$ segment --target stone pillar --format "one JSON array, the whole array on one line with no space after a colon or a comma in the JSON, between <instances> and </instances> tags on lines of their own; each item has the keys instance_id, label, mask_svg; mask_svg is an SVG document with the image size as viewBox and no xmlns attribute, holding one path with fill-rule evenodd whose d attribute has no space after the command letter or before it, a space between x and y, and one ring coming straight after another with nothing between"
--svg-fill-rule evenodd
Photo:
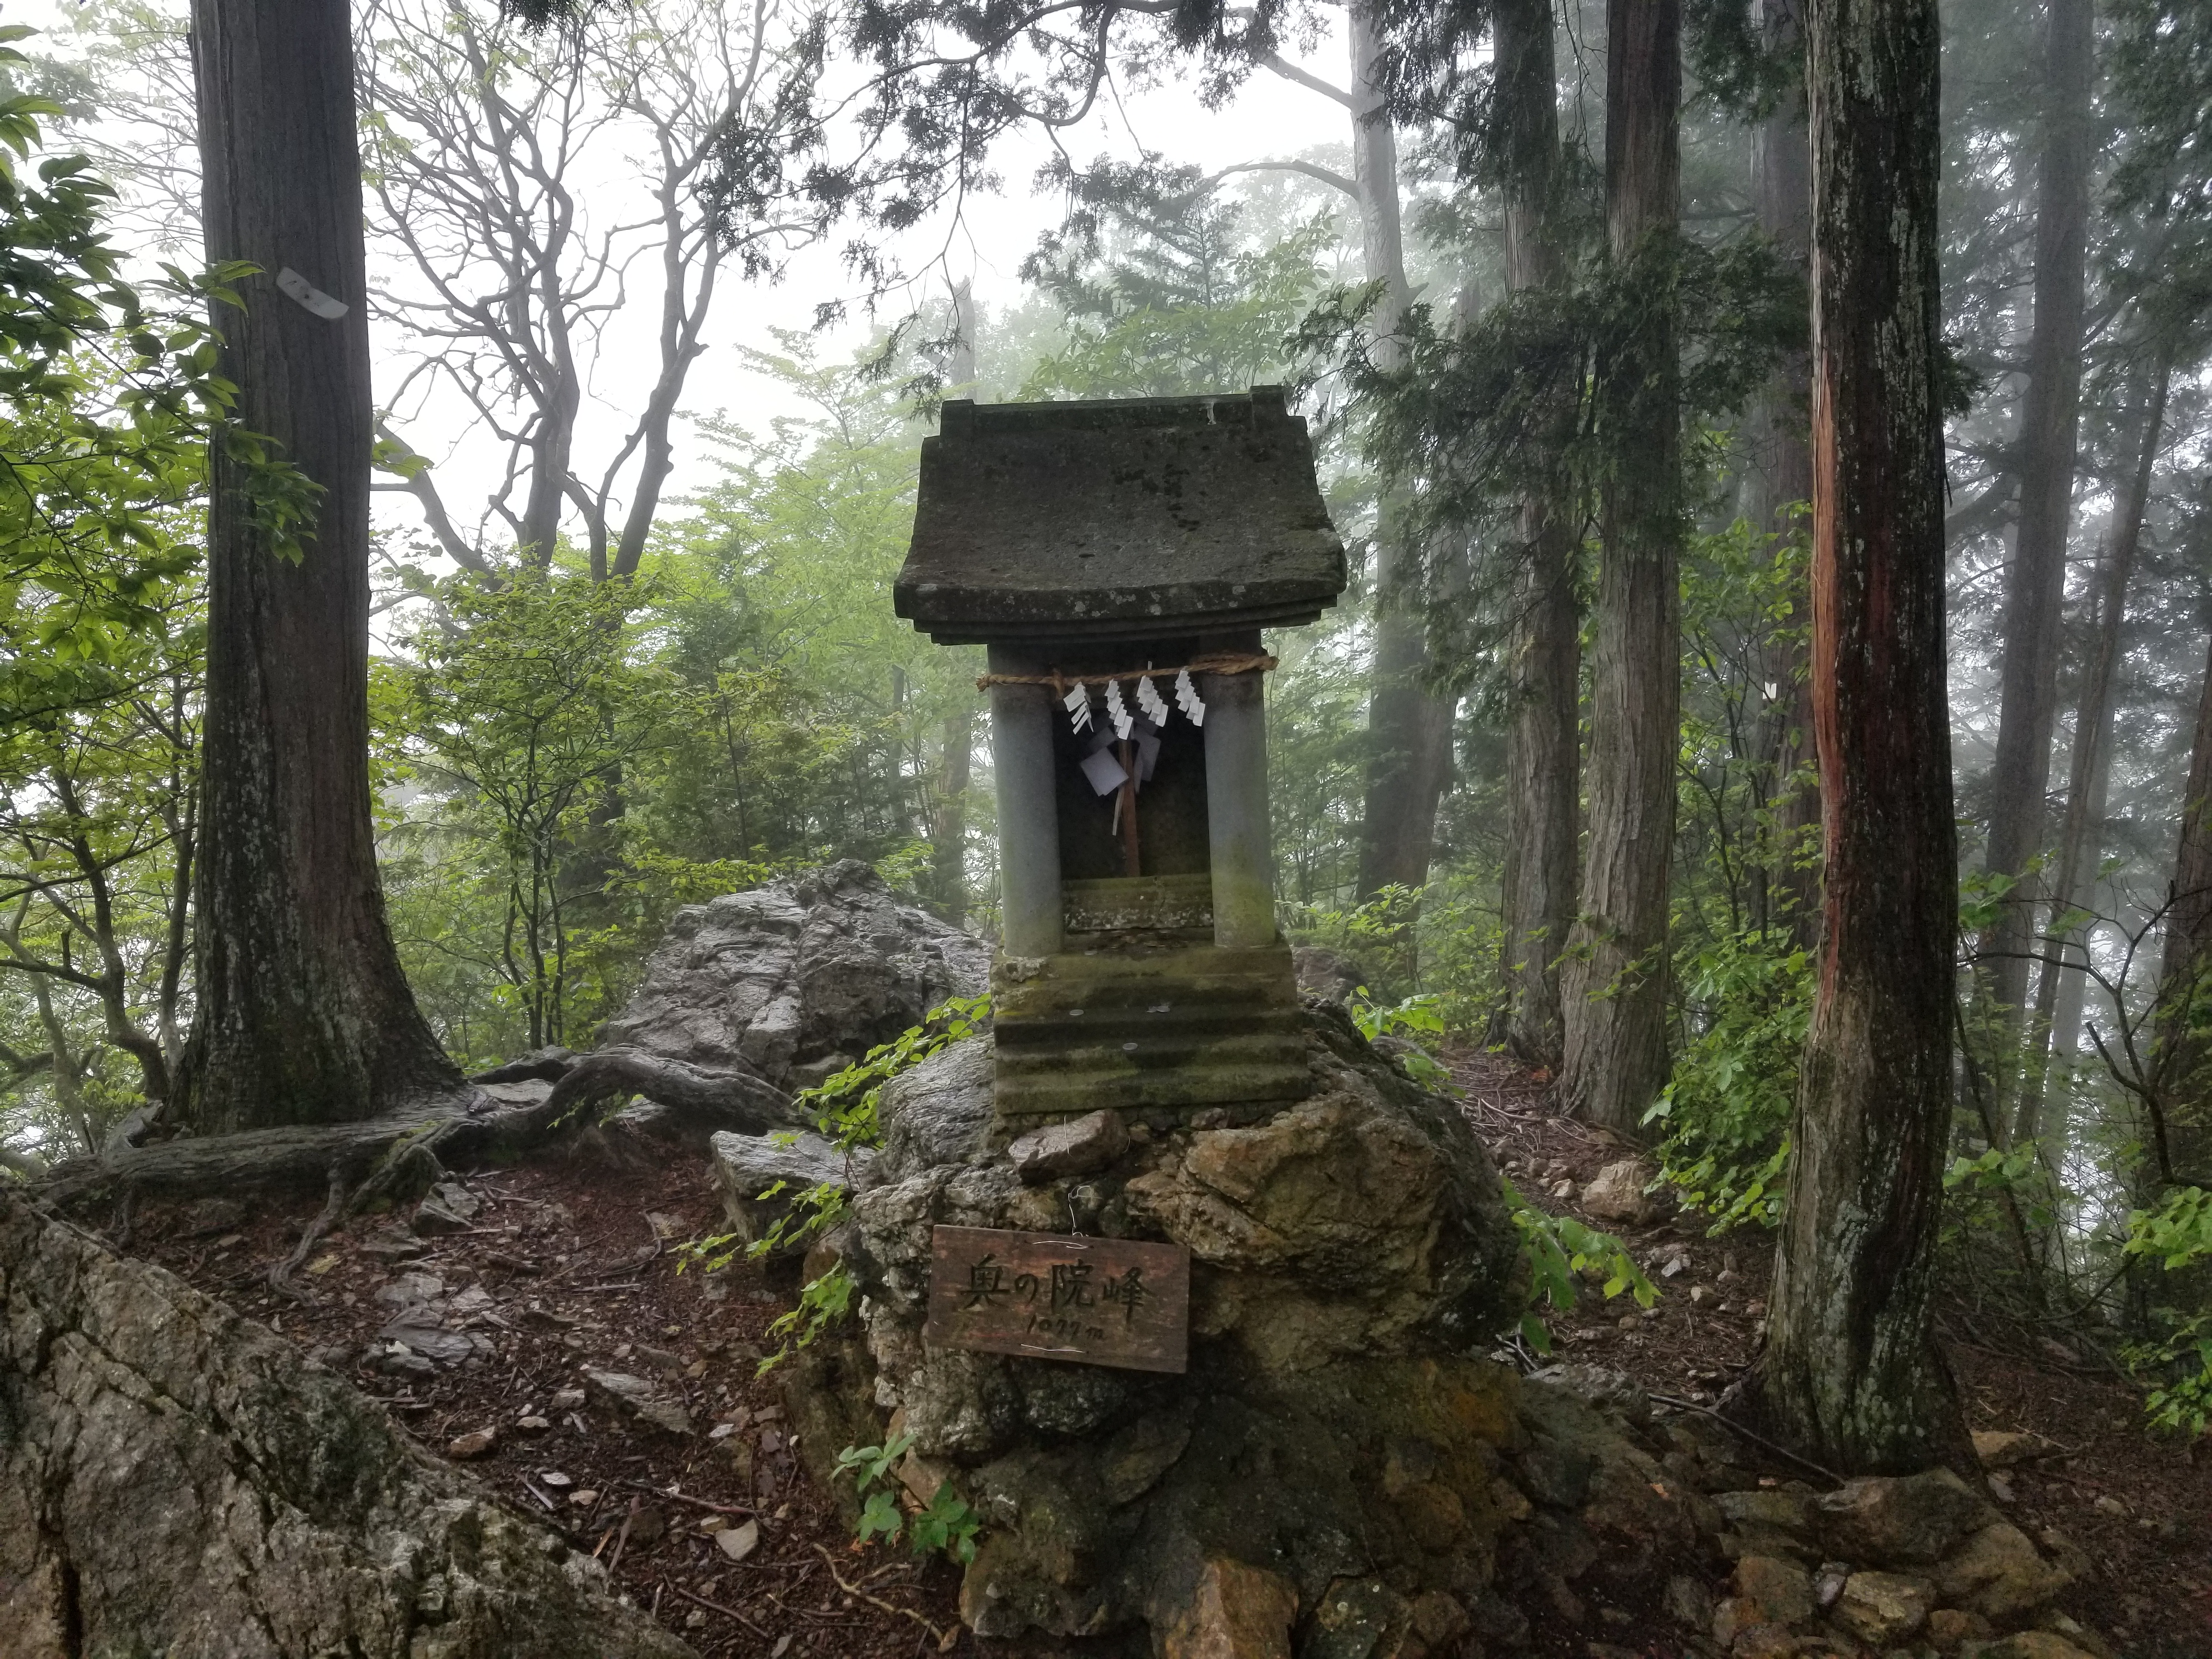
<instances>
[{"instance_id":1,"label":"stone pillar","mask_svg":"<svg viewBox=\"0 0 2212 1659\"><path fill-rule=\"evenodd\" d=\"M1263 674L1201 675L1198 689L1206 705L1204 735L1215 943L1222 948L1255 948L1273 945L1276 940L1267 774Z\"/></svg>"},{"instance_id":2,"label":"stone pillar","mask_svg":"<svg viewBox=\"0 0 2212 1659\"><path fill-rule=\"evenodd\" d=\"M996 684L989 688L1002 902L1000 948L1010 956L1036 957L1058 953L1063 945L1060 849L1056 812L1052 698L1046 685ZM1024 674L1040 672L1030 659L993 646L988 661L992 673Z\"/></svg>"}]
</instances>

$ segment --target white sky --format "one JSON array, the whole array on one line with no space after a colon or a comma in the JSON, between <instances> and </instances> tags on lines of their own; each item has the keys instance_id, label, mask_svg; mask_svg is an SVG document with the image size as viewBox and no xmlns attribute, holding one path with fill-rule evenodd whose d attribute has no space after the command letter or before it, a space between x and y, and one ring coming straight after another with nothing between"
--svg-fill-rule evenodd
<instances>
[{"instance_id":1,"label":"white sky","mask_svg":"<svg viewBox=\"0 0 2212 1659\"><path fill-rule=\"evenodd\" d=\"M1266 157L1281 157L1349 139L1349 118L1341 106L1314 92L1261 71L1221 111L1206 111L1188 85L1169 84L1101 100L1086 124L1061 132L1060 145L1082 165L1103 152L1131 161L1144 149L1211 169ZM836 252L848 231L839 230L827 243L796 253L780 283L749 283L726 264L704 335L709 349L692 368L680 409L692 416L724 412L755 431L799 407L781 386L745 368L734 347L775 348L771 329L808 330L818 301L854 292ZM1017 270L1042 231L1060 220L1061 201L1033 194L1030 180L1053 152L1047 137L1033 130L1017 132L992 158L1002 191L968 200L960 226L925 222L893 246L908 267L923 265L949 237L953 275L969 275L976 297L989 311L1011 306L1023 296ZM624 315L606 330L590 381L591 403L579 423L578 472L592 478L639 408L653 370L658 285L643 271ZM504 460L505 447L471 430L472 411L451 392L399 412L401 434L434 461L447 507L465 526L475 520ZM605 223L635 216L635 186L618 155L606 155L574 181L586 218ZM679 417L676 470L663 495L666 505L712 481L711 457ZM374 328L380 403L389 398L420 352L395 326ZM5 21L53 30L65 9L62 0L10 0L0 8ZM1302 64L1334 84L1345 82L1346 47L1341 27ZM870 320L860 314L823 342L824 361L848 355L868 337ZM413 530L421 522L416 503L403 495L378 496L378 522ZM372 270L398 255L371 236ZM920 295L941 297L945 278L933 276ZM183 16L187 0L166 0L164 9ZM471 0L480 16L495 0Z\"/></svg>"}]
</instances>

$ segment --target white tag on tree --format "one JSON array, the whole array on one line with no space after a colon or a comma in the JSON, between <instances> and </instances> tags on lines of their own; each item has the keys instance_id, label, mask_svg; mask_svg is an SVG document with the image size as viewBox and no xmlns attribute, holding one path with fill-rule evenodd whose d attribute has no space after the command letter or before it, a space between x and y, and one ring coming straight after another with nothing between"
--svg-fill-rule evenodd
<instances>
[{"instance_id":1,"label":"white tag on tree","mask_svg":"<svg viewBox=\"0 0 2212 1659\"><path fill-rule=\"evenodd\" d=\"M1114 793L1128 779L1128 774L1111 750L1103 748L1085 757L1080 763L1082 771L1096 793L1102 796Z\"/></svg>"},{"instance_id":2,"label":"white tag on tree","mask_svg":"<svg viewBox=\"0 0 2212 1659\"><path fill-rule=\"evenodd\" d=\"M1177 705L1194 726L1202 726L1206 711L1205 706L1195 690L1188 668L1178 670L1175 684L1175 690Z\"/></svg>"},{"instance_id":3,"label":"white tag on tree","mask_svg":"<svg viewBox=\"0 0 2212 1659\"><path fill-rule=\"evenodd\" d=\"M278 274L276 280L280 290L312 313L326 319L343 318L348 311L347 305L312 285L296 270L286 266Z\"/></svg>"}]
</instances>

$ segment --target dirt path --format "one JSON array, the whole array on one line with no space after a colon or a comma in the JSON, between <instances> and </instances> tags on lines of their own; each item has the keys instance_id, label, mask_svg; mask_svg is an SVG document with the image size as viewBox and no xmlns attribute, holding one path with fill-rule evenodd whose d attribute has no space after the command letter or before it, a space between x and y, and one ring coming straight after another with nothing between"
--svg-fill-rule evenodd
<instances>
[{"instance_id":1,"label":"dirt path","mask_svg":"<svg viewBox=\"0 0 2212 1659\"><path fill-rule=\"evenodd\" d=\"M477 1208L460 1233L405 1241L374 1216L322 1244L299 1278L319 1300L304 1308L268 1289L266 1267L286 1254L316 1205L258 1210L221 1200L141 1207L130 1247L276 1328L384 1403L425 1445L452 1455L489 1431L490 1446L465 1458L493 1488L606 1563L629 1597L715 1659L903 1659L941 1651L1017 1659L1008 1644L981 1644L957 1621L957 1571L886 1547L858 1547L836 1504L795 1458L775 1380L755 1376L769 1325L792 1299L749 1265L712 1275L680 1269L672 1245L720 1229L720 1206L702 1159L667 1171L620 1173L584 1162L556 1162L464 1176ZM2033 1431L2065 1449L2060 1455L2007 1472L2014 1516L2031 1529L2056 1524L2084 1546L2100 1572L2065 1605L2131 1659L2204 1659L2212 1655L2212 1473L2182 1449L2142 1433L2138 1396L2118 1378L1958 1343L1950 1351L1974 1427ZM1553 1323L1561 1356L1624 1370L1651 1392L1709 1403L1751 1362L1764 1304L1771 1241L1750 1229L1713 1240L1692 1220L1623 1231L1665 1294L1650 1315L1593 1299ZM1576 1200L1549 1195L1560 1181L1580 1188L1621 1152L1604 1136L1548 1112L1540 1081L1492 1055L1451 1056L1470 1116L1524 1195L1553 1211L1576 1211ZM669 1433L611 1403L588 1370L641 1377L690 1423L689 1434ZM392 1354L378 1334L406 1322L446 1334L446 1362ZM1582 1659L1588 1637L1544 1630L1545 1652ZM715 1537L751 1524L759 1534L740 1562ZM1649 1659L1674 1659L1674 1644L1656 1638ZM1683 1563L1717 1588L1719 1568Z\"/></svg>"}]
</instances>

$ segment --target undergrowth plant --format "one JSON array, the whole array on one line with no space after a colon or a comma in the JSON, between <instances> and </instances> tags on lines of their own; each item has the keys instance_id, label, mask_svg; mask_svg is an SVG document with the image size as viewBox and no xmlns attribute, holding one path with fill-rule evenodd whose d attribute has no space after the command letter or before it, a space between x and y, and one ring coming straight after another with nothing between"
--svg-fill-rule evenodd
<instances>
[{"instance_id":1,"label":"undergrowth plant","mask_svg":"<svg viewBox=\"0 0 2212 1659\"><path fill-rule=\"evenodd\" d=\"M1747 1222L1771 1228L1780 1217L1789 1152L1789 1128L1800 1060L1810 1022L1814 969L1809 955L1778 933L1748 930L1710 940L1676 964L1696 1016L1694 1034L1680 1054L1667 1088L1643 1121L1665 1128L1659 1151L1662 1176L1689 1208L1712 1217L1715 1235Z\"/></svg>"},{"instance_id":2,"label":"undergrowth plant","mask_svg":"<svg viewBox=\"0 0 2212 1659\"><path fill-rule=\"evenodd\" d=\"M981 1516L958 1495L949 1480L941 1480L929 1503L909 1514L898 1501L899 1486L892 1472L912 1445L912 1434L899 1434L878 1446L848 1446L838 1452L836 1478L850 1474L864 1504L856 1534L863 1544L879 1535L890 1541L904 1536L913 1554L919 1558L942 1551L963 1565L974 1560Z\"/></svg>"},{"instance_id":3,"label":"undergrowth plant","mask_svg":"<svg viewBox=\"0 0 2212 1659\"><path fill-rule=\"evenodd\" d=\"M975 1034L990 1015L988 993L972 998L949 998L892 1042L872 1048L863 1060L793 1097L798 1103L815 1108L817 1132L844 1156L848 1178L854 1153L881 1144L878 1103L884 1085L949 1045ZM759 1363L763 1374L844 1317L852 1309L855 1282L842 1261L802 1285L798 1306L781 1316L768 1328L780 1345ZM744 1255L756 1260L811 1243L836 1227L848 1214L846 1182L828 1182L794 1192L786 1212L761 1238L742 1244ZM685 1266L696 1261L708 1271L719 1270L737 1257L742 1240L728 1232L683 1246ZM791 1192L791 1182L779 1180L756 1196L763 1201ZM787 1131L778 1139L787 1146L797 1134Z\"/></svg>"},{"instance_id":4,"label":"undergrowth plant","mask_svg":"<svg viewBox=\"0 0 2212 1659\"><path fill-rule=\"evenodd\" d=\"M1513 1183L1501 1176L1501 1184L1531 1273L1527 1306L1521 1317L1520 1334L1538 1354L1549 1355L1553 1346L1542 1312L1566 1313L1577 1305L1583 1282L1597 1279L1605 1301L1627 1293L1640 1308L1650 1309L1657 1300L1658 1290L1632 1257L1618 1237L1588 1227L1571 1216L1554 1216L1527 1202Z\"/></svg>"},{"instance_id":5,"label":"undergrowth plant","mask_svg":"<svg viewBox=\"0 0 2212 1659\"><path fill-rule=\"evenodd\" d=\"M2155 1334L2147 1340L2128 1346L2123 1355L2139 1380L2149 1385L2145 1403L2152 1426L2196 1439L2212 1425L2212 1313L2160 1305L2148 1310ZM2187 1273L2200 1285L2212 1261L2212 1194L2195 1186L2170 1192L2157 1207L2131 1212L2124 1252L2128 1256L2169 1273Z\"/></svg>"}]
</instances>

